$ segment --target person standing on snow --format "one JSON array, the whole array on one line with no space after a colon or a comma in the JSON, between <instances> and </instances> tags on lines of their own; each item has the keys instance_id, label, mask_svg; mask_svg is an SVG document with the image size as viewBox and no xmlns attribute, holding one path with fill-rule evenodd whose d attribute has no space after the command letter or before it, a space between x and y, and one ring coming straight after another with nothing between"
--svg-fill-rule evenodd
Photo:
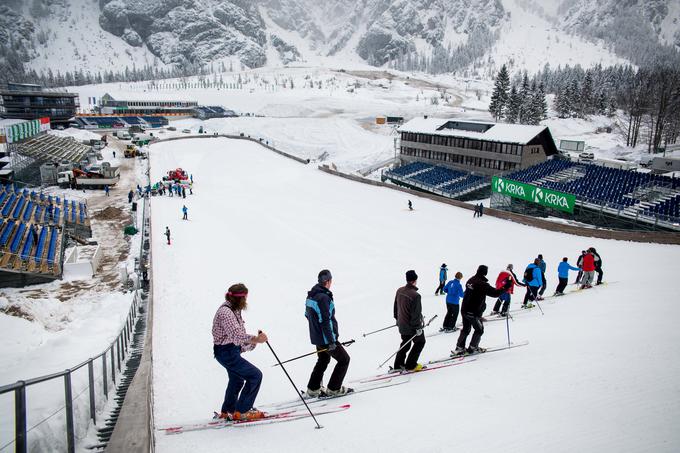
<instances>
[{"instance_id":1,"label":"person standing on snow","mask_svg":"<svg viewBox=\"0 0 680 453\"><path fill-rule=\"evenodd\" d=\"M577 267L581 268L578 273L576 280L573 284L579 284L581 281L583 274L582 266L583 264L583 257L587 254L586 250L582 250L581 255L578 257L577 262Z\"/></svg>"},{"instance_id":2,"label":"person standing on snow","mask_svg":"<svg viewBox=\"0 0 680 453\"><path fill-rule=\"evenodd\" d=\"M558 275L559 283L555 291L554 295L559 296L564 295L564 290L568 283L568 276L569 270L576 271L581 271L580 267L575 267L571 266L568 262L568 258L564 257L558 266Z\"/></svg>"},{"instance_id":3,"label":"person standing on snow","mask_svg":"<svg viewBox=\"0 0 680 453\"><path fill-rule=\"evenodd\" d=\"M171 243L170 238L171 234L169 229L170 228L166 226L165 234L167 238L167 244L170 245Z\"/></svg>"},{"instance_id":4,"label":"person standing on snow","mask_svg":"<svg viewBox=\"0 0 680 453\"><path fill-rule=\"evenodd\" d=\"M439 285L435 291L435 295L442 295L444 294L443 289L446 283L447 277L447 273L448 269L445 263L441 265L439 272Z\"/></svg>"},{"instance_id":5,"label":"person standing on snow","mask_svg":"<svg viewBox=\"0 0 680 453\"><path fill-rule=\"evenodd\" d=\"M537 257L532 264L531 262L527 267L524 273L523 281L526 285L527 289L522 306L522 308L532 308L533 306L532 302L538 299L538 293L539 289L542 285L542 273L539 266L540 261Z\"/></svg>"},{"instance_id":6,"label":"person standing on snow","mask_svg":"<svg viewBox=\"0 0 680 453\"><path fill-rule=\"evenodd\" d=\"M480 348L479 344L484 331L482 316L486 308L485 297L497 297L509 289L511 285L511 281L507 281L501 289L497 289L490 285L486 276L489 268L485 265L480 265L477 270L476 274L466 282L466 288L461 308L463 320L463 327L457 342L456 348L453 352L454 355L461 355L466 352L469 354L481 352L485 352L485 348ZM465 348L467 337L473 328L474 332L468 348Z\"/></svg>"},{"instance_id":7,"label":"person standing on snow","mask_svg":"<svg viewBox=\"0 0 680 453\"><path fill-rule=\"evenodd\" d=\"M444 319L443 326L439 331L446 332L455 332L457 329L456 324L459 313L459 306L460 298L464 296L464 292L461 283L463 276L462 272L456 272L455 278L447 283L443 290L447 294L446 299L446 304L447 312Z\"/></svg>"},{"instance_id":8,"label":"person standing on snow","mask_svg":"<svg viewBox=\"0 0 680 453\"><path fill-rule=\"evenodd\" d=\"M479 206L479 217L482 217L483 215L484 208L483 203L480 203Z\"/></svg>"},{"instance_id":9,"label":"person standing on snow","mask_svg":"<svg viewBox=\"0 0 680 453\"><path fill-rule=\"evenodd\" d=\"M183 220L188 220L188 207L187 209L186 205L183 205L182 211L183 213Z\"/></svg>"},{"instance_id":10,"label":"person standing on snow","mask_svg":"<svg viewBox=\"0 0 680 453\"><path fill-rule=\"evenodd\" d=\"M586 253L583 258L582 268L583 272L583 276L580 289L586 289L591 288L594 279L595 267L595 260L594 255L590 252L590 248Z\"/></svg>"},{"instance_id":11,"label":"person standing on snow","mask_svg":"<svg viewBox=\"0 0 680 453\"><path fill-rule=\"evenodd\" d=\"M318 282L307 294L305 315L308 321L311 344L316 345L317 355L317 361L309 379L305 394L310 397L329 396L340 396L352 392L352 388L342 386L350 361L350 357L339 341L338 323L335 317L335 310L333 294L330 290L332 283L332 276L329 270L324 269L318 273ZM332 358L337 361L326 388L322 387L323 376Z\"/></svg>"},{"instance_id":12,"label":"person standing on snow","mask_svg":"<svg viewBox=\"0 0 680 453\"><path fill-rule=\"evenodd\" d=\"M267 335L260 330L257 336L246 333L241 312L247 308L248 289L244 284L240 283L231 286L225 296L225 301L218 309L214 317L212 329L214 358L228 371L229 379L224 398L218 418L230 420L251 420L264 418L266 414L253 407L262 382L262 371L243 358L240 353L253 350L257 345L268 341Z\"/></svg>"},{"instance_id":13,"label":"person standing on snow","mask_svg":"<svg viewBox=\"0 0 680 453\"><path fill-rule=\"evenodd\" d=\"M413 206L411 200L408 200L408 206L409 210L413 211L411 210L413 210Z\"/></svg>"},{"instance_id":14,"label":"person standing on snow","mask_svg":"<svg viewBox=\"0 0 680 453\"><path fill-rule=\"evenodd\" d=\"M134 194L133 190L130 190L128 194L128 199L129 203L133 203L132 202L134 196Z\"/></svg>"},{"instance_id":15,"label":"person standing on snow","mask_svg":"<svg viewBox=\"0 0 680 453\"><path fill-rule=\"evenodd\" d=\"M406 272L406 285L398 289L395 296L394 306L393 310L401 338L400 349L396 355L393 369L399 371L403 370L414 371L419 371L423 369L423 365L417 362L426 342L423 331L424 325L422 314L422 308L421 297L416 286L418 276L414 270L410 270Z\"/></svg>"},{"instance_id":16,"label":"person standing on snow","mask_svg":"<svg viewBox=\"0 0 680 453\"><path fill-rule=\"evenodd\" d=\"M491 313L492 315L497 314L501 316L506 316L511 302L511 297L514 292L514 285L522 286L526 286L519 282L513 271L513 264L508 264L505 271L500 272L497 278L495 288L499 289L503 288L506 282L510 280L511 285L506 292L502 293L497 300Z\"/></svg>"},{"instance_id":17,"label":"person standing on snow","mask_svg":"<svg viewBox=\"0 0 680 453\"><path fill-rule=\"evenodd\" d=\"M595 271L598 275L596 285L600 285L602 282L603 275L602 266L602 260L600 256L594 247L592 247L589 249L593 256L594 257Z\"/></svg>"},{"instance_id":18,"label":"person standing on snow","mask_svg":"<svg viewBox=\"0 0 680 453\"><path fill-rule=\"evenodd\" d=\"M538 294L538 300L542 300L542 297L546 289L547 285L546 276L545 277L546 268L546 264L544 260L543 261L543 256L544 255L540 254L536 257L539 261L538 265L541 271L542 284Z\"/></svg>"}]
</instances>

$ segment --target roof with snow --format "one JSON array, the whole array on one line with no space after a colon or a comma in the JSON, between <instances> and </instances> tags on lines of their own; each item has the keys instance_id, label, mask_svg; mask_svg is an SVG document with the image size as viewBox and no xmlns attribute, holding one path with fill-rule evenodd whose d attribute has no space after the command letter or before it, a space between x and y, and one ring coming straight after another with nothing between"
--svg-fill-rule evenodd
<instances>
[{"instance_id":1,"label":"roof with snow","mask_svg":"<svg viewBox=\"0 0 680 453\"><path fill-rule=\"evenodd\" d=\"M462 121L453 119L418 117L409 121L399 128L399 132L406 132L476 139L488 141L520 144L525 145L548 128L541 125L525 125L497 123L469 120Z\"/></svg>"}]
</instances>

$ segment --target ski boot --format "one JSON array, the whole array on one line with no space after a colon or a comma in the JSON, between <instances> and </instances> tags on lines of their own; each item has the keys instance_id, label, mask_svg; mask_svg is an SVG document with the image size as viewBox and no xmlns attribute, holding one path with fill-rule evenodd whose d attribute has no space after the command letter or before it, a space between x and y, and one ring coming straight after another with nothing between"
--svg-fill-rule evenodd
<instances>
[{"instance_id":1,"label":"ski boot","mask_svg":"<svg viewBox=\"0 0 680 453\"><path fill-rule=\"evenodd\" d=\"M327 389L322 386L318 389L314 390L308 388L304 393L304 397L305 396L309 398L317 398L322 397L327 393Z\"/></svg>"},{"instance_id":2,"label":"ski boot","mask_svg":"<svg viewBox=\"0 0 680 453\"><path fill-rule=\"evenodd\" d=\"M451 352L451 357L458 357L464 355L466 351L464 347L456 347L456 349L452 351Z\"/></svg>"},{"instance_id":3,"label":"ski boot","mask_svg":"<svg viewBox=\"0 0 680 453\"><path fill-rule=\"evenodd\" d=\"M248 420L255 420L262 419L266 417L266 413L253 408L246 412L242 413L235 411L233 415L234 420L239 420L243 421Z\"/></svg>"},{"instance_id":4,"label":"ski boot","mask_svg":"<svg viewBox=\"0 0 680 453\"><path fill-rule=\"evenodd\" d=\"M330 397L336 397L343 396L354 391L352 388L342 386L337 390L335 390L327 389L327 396Z\"/></svg>"},{"instance_id":5,"label":"ski boot","mask_svg":"<svg viewBox=\"0 0 680 453\"><path fill-rule=\"evenodd\" d=\"M405 371L406 371L404 367L392 368L394 367L390 366L388 372L388 374L402 373Z\"/></svg>"},{"instance_id":6,"label":"ski boot","mask_svg":"<svg viewBox=\"0 0 680 453\"><path fill-rule=\"evenodd\" d=\"M413 372L418 372L423 370L427 368L423 365L419 363L414 367L415 368L409 369L406 371Z\"/></svg>"},{"instance_id":7,"label":"ski boot","mask_svg":"<svg viewBox=\"0 0 680 453\"><path fill-rule=\"evenodd\" d=\"M469 347L466 349L466 353L470 355L474 354L478 354L486 352L486 349L481 347L477 347L473 348L474 347Z\"/></svg>"}]
</instances>

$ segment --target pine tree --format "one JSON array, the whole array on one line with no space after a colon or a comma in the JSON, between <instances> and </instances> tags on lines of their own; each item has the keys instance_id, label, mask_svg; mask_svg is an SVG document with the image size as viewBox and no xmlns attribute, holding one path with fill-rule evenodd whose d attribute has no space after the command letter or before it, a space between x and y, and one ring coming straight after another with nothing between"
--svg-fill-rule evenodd
<instances>
[{"instance_id":1,"label":"pine tree","mask_svg":"<svg viewBox=\"0 0 680 453\"><path fill-rule=\"evenodd\" d=\"M517 121L521 104L521 101L519 93L514 84L510 90L508 105L506 109L505 120L509 123L516 123Z\"/></svg>"},{"instance_id":2,"label":"pine tree","mask_svg":"<svg viewBox=\"0 0 680 453\"><path fill-rule=\"evenodd\" d=\"M560 118L566 118L570 116L570 109L568 93L568 88L563 88L559 90L556 96L555 103L555 109L557 113Z\"/></svg>"},{"instance_id":3,"label":"pine tree","mask_svg":"<svg viewBox=\"0 0 680 453\"><path fill-rule=\"evenodd\" d=\"M489 108L490 112L494 117L497 122L503 115L503 113L506 108L508 101L508 91L510 83L509 76L505 63L501 68L497 76Z\"/></svg>"},{"instance_id":4,"label":"pine tree","mask_svg":"<svg viewBox=\"0 0 680 453\"><path fill-rule=\"evenodd\" d=\"M580 99L579 106L579 115L584 116L589 115L593 113L593 80L591 72L587 71L585 75L581 89L580 95Z\"/></svg>"},{"instance_id":5,"label":"pine tree","mask_svg":"<svg viewBox=\"0 0 680 453\"><path fill-rule=\"evenodd\" d=\"M520 88L519 93L520 104L517 116L517 123L523 124L526 122L529 115L530 106L532 97L527 74L525 72L522 79L522 83Z\"/></svg>"}]
</instances>

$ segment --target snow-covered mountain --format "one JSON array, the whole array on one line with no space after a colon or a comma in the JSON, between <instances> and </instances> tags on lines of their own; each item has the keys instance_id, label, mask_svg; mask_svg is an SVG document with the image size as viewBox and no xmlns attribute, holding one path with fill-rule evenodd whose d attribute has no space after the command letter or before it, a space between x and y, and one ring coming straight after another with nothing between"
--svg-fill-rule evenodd
<instances>
[{"instance_id":1,"label":"snow-covered mountain","mask_svg":"<svg viewBox=\"0 0 680 453\"><path fill-rule=\"evenodd\" d=\"M368 0L361 2L345 0L141 0L6 0L0 8L0 43L4 44L0 58L19 58L36 70L71 71L83 67L95 72L129 67L201 64L228 59L238 60L248 67L274 66L298 61L339 65L350 62L380 66L409 54L419 58L450 54L458 48L480 67L492 68L511 59L517 66L533 70L545 64L612 64L620 61L612 50L630 59L630 45L622 45L610 31L615 28L618 34L625 35L627 30L662 44L680 47L680 0L631 0L622 5L618 1L558 0L539 2L532 0ZM479 36L488 37L481 44Z\"/></svg>"}]
</instances>

